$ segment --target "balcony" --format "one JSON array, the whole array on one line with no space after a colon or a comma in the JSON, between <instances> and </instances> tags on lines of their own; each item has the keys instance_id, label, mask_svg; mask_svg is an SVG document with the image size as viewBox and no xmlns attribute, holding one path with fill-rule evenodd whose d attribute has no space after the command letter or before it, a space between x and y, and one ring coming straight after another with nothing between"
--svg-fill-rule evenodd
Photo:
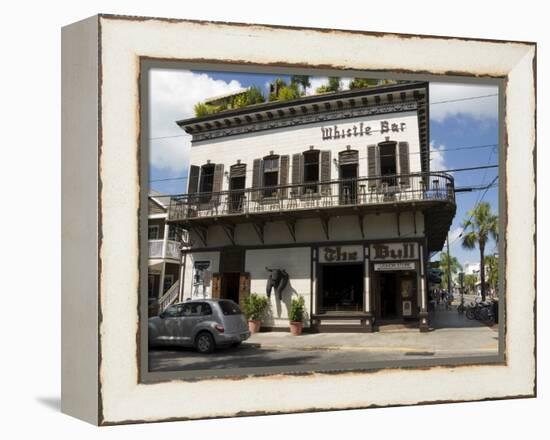
<instances>
[{"instance_id":1,"label":"balcony","mask_svg":"<svg viewBox=\"0 0 550 440\"><path fill-rule=\"evenodd\" d=\"M181 252L182 242L171 240L166 240L166 247L164 240L160 239L160 240L148 240L149 254L149 258L152 259L173 259L179 261L181 257Z\"/></svg>"},{"instance_id":2,"label":"balcony","mask_svg":"<svg viewBox=\"0 0 550 440\"><path fill-rule=\"evenodd\" d=\"M424 212L430 225L441 230L433 247L442 245L456 209L453 177L445 173L415 173L417 174L381 176L277 186L208 193L196 193L171 197L167 221L180 224L187 228L202 227L217 223L226 226L249 222L253 223L258 222L317 217L325 219L338 215L361 215L371 212L397 212L402 210L415 209Z\"/></svg>"}]
</instances>

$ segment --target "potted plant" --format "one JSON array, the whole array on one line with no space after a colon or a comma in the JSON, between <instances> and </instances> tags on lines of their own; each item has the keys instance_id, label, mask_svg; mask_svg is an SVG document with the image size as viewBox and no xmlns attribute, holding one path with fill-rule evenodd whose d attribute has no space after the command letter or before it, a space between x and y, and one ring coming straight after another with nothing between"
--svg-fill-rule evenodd
<instances>
[{"instance_id":1,"label":"potted plant","mask_svg":"<svg viewBox=\"0 0 550 440\"><path fill-rule=\"evenodd\" d=\"M245 297L243 306L244 312L248 320L249 331L252 333L256 333L260 331L261 321L266 310L268 306L268 300L265 296L261 296L257 294L253 293Z\"/></svg>"},{"instance_id":2,"label":"potted plant","mask_svg":"<svg viewBox=\"0 0 550 440\"><path fill-rule=\"evenodd\" d=\"M289 313L290 327L290 331L292 335L297 336L302 333L303 323L305 311L305 305L303 296L298 296L300 297L292 299L290 308Z\"/></svg>"}]
</instances>

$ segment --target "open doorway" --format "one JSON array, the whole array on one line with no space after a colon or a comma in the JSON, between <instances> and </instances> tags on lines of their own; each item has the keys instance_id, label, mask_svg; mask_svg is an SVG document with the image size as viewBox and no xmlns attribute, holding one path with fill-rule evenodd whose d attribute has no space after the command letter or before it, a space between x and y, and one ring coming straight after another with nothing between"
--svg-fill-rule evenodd
<instances>
[{"instance_id":1,"label":"open doorway","mask_svg":"<svg viewBox=\"0 0 550 440\"><path fill-rule=\"evenodd\" d=\"M399 318L400 316L398 304L399 297L398 292L398 275L394 272L383 272L378 274L379 298L378 305L379 303L378 311L380 320L390 320Z\"/></svg>"},{"instance_id":2,"label":"open doorway","mask_svg":"<svg viewBox=\"0 0 550 440\"><path fill-rule=\"evenodd\" d=\"M334 312L361 312L363 309L363 291L364 269L363 264L325 264L321 266L321 291L319 309L321 313Z\"/></svg>"},{"instance_id":3,"label":"open doorway","mask_svg":"<svg viewBox=\"0 0 550 440\"><path fill-rule=\"evenodd\" d=\"M358 167L357 163L351 163L347 164L340 165L340 177L342 181L340 185L340 191L341 197L340 204L352 204L356 202L357 194L357 187Z\"/></svg>"},{"instance_id":4,"label":"open doorway","mask_svg":"<svg viewBox=\"0 0 550 440\"><path fill-rule=\"evenodd\" d=\"M228 299L233 301L239 304L239 293L240 277L240 273L236 272L223 272L221 279L221 288L220 297L224 299Z\"/></svg>"}]
</instances>

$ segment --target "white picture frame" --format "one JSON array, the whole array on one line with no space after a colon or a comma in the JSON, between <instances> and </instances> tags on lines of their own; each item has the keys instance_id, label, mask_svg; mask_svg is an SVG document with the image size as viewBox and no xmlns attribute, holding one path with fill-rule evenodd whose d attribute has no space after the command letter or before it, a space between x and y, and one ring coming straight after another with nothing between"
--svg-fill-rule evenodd
<instances>
[{"instance_id":1,"label":"white picture frame","mask_svg":"<svg viewBox=\"0 0 550 440\"><path fill-rule=\"evenodd\" d=\"M99 425L342 409L525 397L536 395L535 274L536 133L535 122L536 47L534 43L387 34L363 32L99 15L65 27L62 34L62 202L63 239L62 254L62 412ZM142 383L140 372L140 274L140 154L140 59L283 68L313 68L455 76L466 79L485 77L501 79L504 85L505 138L502 165L505 169L505 230L500 233L504 241L505 337L503 361L498 363L324 373L288 374L194 380L179 379ZM464 387L464 383L475 383L476 387Z\"/></svg>"}]
</instances>

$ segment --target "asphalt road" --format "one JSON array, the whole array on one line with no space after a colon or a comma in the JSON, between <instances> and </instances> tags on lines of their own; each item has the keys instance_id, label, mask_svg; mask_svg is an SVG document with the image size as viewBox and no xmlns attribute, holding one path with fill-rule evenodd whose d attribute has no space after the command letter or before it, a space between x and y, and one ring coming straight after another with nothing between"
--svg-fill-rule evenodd
<instances>
[{"instance_id":1,"label":"asphalt road","mask_svg":"<svg viewBox=\"0 0 550 440\"><path fill-rule=\"evenodd\" d=\"M490 355L495 355L495 350L478 350L469 352L459 351L455 353L451 351L445 351L437 352L433 351L417 350L408 351L382 348L330 349L312 349L264 348L252 343L243 343L240 347L223 349L218 350L212 354L202 355L191 349L183 348L163 348L149 351L149 371L154 372L201 370L211 370L254 367L265 367L311 365L322 365L336 362L341 364L373 362L378 361L392 361L418 359L438 359L452 357L460 357Z\"/></svg>"}]
</instances>

